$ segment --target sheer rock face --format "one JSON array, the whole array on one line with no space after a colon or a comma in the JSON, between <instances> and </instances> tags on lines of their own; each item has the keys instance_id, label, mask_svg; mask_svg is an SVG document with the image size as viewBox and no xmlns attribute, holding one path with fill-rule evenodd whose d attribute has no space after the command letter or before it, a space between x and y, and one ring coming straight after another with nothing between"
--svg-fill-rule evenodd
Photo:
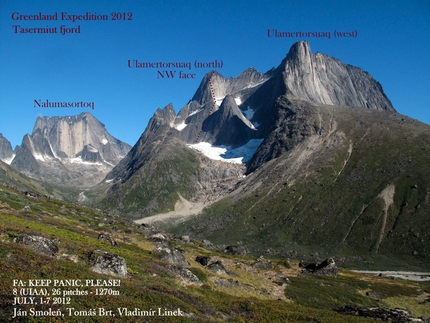
<instances>
[{"instance_id":1,"label":"sheer rock face","mask_svg":"<svg viewBox=\"0 0 430 323\"><path fill-rule=\"evenodd\" d=\"M25 135L21 145L16 148L16 155L11 164L15 168L31 177L56 184L65 184L76 186L91 186L98 182L127 154L131 147L127 144L115 138L108 133L104 125L89 113L81 113L80 115L71 117L39 117L36 121L32 134Z\"/></svg>"},{"instance_id":2,"label":"sheer rock face","mask_svg":"<svg viewBox=\"0 0 430 323\"><path fill-rule=\"evenodd\" d=\"M378 110L394 110L389 100L384 93L380 84L372 78L370 74L356 67L344 64L340 61L329 56L320 53L312 54L309 45L307 41L302 41L293 45L281 65L283 72L284 82L288 91L298 98L309 102L329 105L352 106L363 107Z\"/></svg>"},{"instance_id":3,"label":"sheer rock face","mask_svg":"<svg viewBox=\"0 0 430 323\"><path fill-rule=\"evenodd\" d=\"M1 160L7 163L10 163L13 157L13 152L12 147L9 141L0 133L0 160Z\"/></svg>"},{"instance_id":4,"label":"sheer rock face","mask_svg":"<svg viewBox=\"0 0 430 323\"><path fill-rule=\"evenodd\" d=\"M90 145L100 152L100 156L108 163L117 164L122 157L129 151L130 147L112 136L108 133L104 125L89 113L81 113L80 115L69 117L39 117L36 121L33 131L33 135L40 130L43 138L47 144L43 151L47 153L52 150L52 154L61 158L67 157L74 158L86 148L84 147Z\"/></svg>"},{"instance_id":5,"label":"sheer rock face","mask_svg":"<svg viewBox=\"0 0 430 323\"><path fill-rule=\"evenodd\" d=\"M200 140L204 142L210 142L217 146L224 145L235 147L240 146L257 137L257 132L250 121L246 119L238 107L233 97L229 95L227 95L218 110L207 118Z\"/></svg>"},{"instance_id":6,"label":"sheer rock face","mask_svg":"<svg viewBox=\"0 0 430 323\"><path fill-rule=\"evenodd\" d=\"M178 136L186 143L207 142L217 145L224 145L235 147L242 145L254 138L258 137L257 129L253 125L251 121L246 118L240 105L254 93L257 88L269 78L269 74L263 74L250 67L235 78L225 78L216 71L206 74L191 101L184 107L179 112L173 123L175 128L179 130Z\"/></svg>"},{"instance_id":7,"label":"sheer rock face","mask_svg":"<svg viewBox=\"0 0 430 323\"><path fill-rule=\"evenodd\" d=\"M198 104L203 105L207 102L212 102L213 95L216 98L223 98L229 94L231 95L253 86L267 79L267 75L261 73L250 67L235 78L224 78L221 74L214 72L206 74L191 101L196 101Z\"/></svg>"}]
</instances>

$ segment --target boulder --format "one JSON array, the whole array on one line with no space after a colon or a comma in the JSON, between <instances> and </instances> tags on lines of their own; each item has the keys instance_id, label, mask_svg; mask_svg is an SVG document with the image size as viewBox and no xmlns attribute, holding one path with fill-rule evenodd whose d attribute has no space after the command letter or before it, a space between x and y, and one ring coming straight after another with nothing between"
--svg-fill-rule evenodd
<instances>
[{"instance_id":1,"label":"boulder","mask_svg":"<svg viewBox=\"0 0 430 323\"><path fill-rule=\"evenodd\" d=\"M190 283L196 284L200 286L203 285L203 284L199 278L187 268L173 266L169 266L169 269L176 274L180 276Z\"/></svg>"},{"instance_id":2,"label":"boulder","mask_svg":"<svg viewBox=\"0 0 430 323\"><path fill-rule=\"evenodd\" d=\"M262 256L260 256L257 261L253 265L254 268L267 269L273 269L273 265L271 261L266 259Z\"/></svg>"},{"instance_id":3,"label":"boulder","mask_svg":"<svg viewBox=\"0 0 430 323\"><path fill-rule=\"evenodd\" d=\"M201 244L200 245L201 247L206 248L212 248L215 246L208 240L203 240Z\"/></svg>"},{"instance_id":4,"label":"boulder","mask_svg":"<svg viewBox=\"0 0 430 323\"><path fill-rule=\"evenodd\" d=\"M378 292L374 291L369 291L365 293L367 294L366 295L370 297L376 299L380 299L384 297Z\"/></svg>"},{"instance_id":5,"label":"boulder","mask_svg":"<svg viewBox=\"0 0 430 323\"><path fill-rule=\"evenodd\" d=\"M100 233L98 237L99 240L103 240L109 242L112 246L117 247L119 246L118 242L116 241L111 237L105 234L101 233Z\"/></svg>"},{"instance_id":6,"label":"boulder","mask_svg":"<svg viewBox=\"0 0 430 323\"><path fill-rule=\"evenodd\" d=\"M161 242L168 241L168 238L164 235L160 233L156 233L152 235L151 235L150 239L152 240L150 241L157 242Z\"/></svg>"},{"instance_id":7,"label":"boulder","mask_svg":"<svg viewBox=\"0 0 430 323\"><path fill-rule=\"evenodd\" d=\"M29 247L37 253L49 256L56 256L58 252L58 247L50 240L41 236L33 235L29 235L24 233L20 233L18 237L16 238L15 242Z\"/></svg>"},{"instance_id":8,"label":"boulder","mask_svg":"<svg viewBox=\"0 0 430 323\"><path fill-rule=\"evenodd\" d=\"M127 268L126 264L125 259L119 256L105 251L99 250L94 250L89 256L89 261L91 265L91 270L98 273L122 277L124 278L127 277Z\"/></svg>"},{"instance_id":9,"label":"boulder","mask_svg":"<svg viewBox=\"0 0 430 323\"><path fill-rule=\"evenodd\" d=\"M245 247L237 245L231 245L226 247L224 252L229 254L236 255L245 256L247 252L246 251Z\"/></svg>"},{"instance_id":10,"label":"boulder","mask_svg":"<svg viewBox=\"0 0 430 323\"><path fill-rule=\"evenodd\" d=\"M312 263L308 264L303 262L304 261L300 262L299 266L303 268L301 273L308 274L312 274L324 276L337 276L338 272L338 269L333 258L328 258L322 262L318 264L319 263Z\"/></svg>"},{"instance_id":11,"label":"boulder","mask_svg":"<svg viewBox=\"0 0 430 323\"><path fill-rule=\"evenodd\" d=\"M224 266L221 260L218 261L213 263L207 266L208 269L218 274L228 274L225 267Z\"/></svg>"},{"instance_id":12,"label":"boulder","mask_svg":"<svg viewBox=\"0 0 430 323\"><path fill-rule=\"evenodd\" d=\"M190 241L190 236L188 235L183 235L181 238L182 241L186 243L190 243L191 239Z\"/></svg>"},{"instance_id":13,"label":"boulder","mask_svg":"<svg viewBox=\"0 0 430 323\"><path fill-rule=\"evenodd\" d=\"M181 267L188 267L190 266L188 262L182 253L182 252L175 248L170 245L166 246L159 245L156 248L151 251L151 254L157 255L161 258L160 259L174 265Z\"/></svg>"},{"instance_id":14,"label":"boulder","mask_svg":"<svg viewBox=\"0 0 430 323\"><path fill-rule=\"evenodd\" d=\"M211 259L211 257L209 256L197 256L195 260L203 266L207 266L209 263Z\"/></svg>"},{"instance_id":15,"label":"boulder","mask_svg":"<svg viewBox=\"0 0 430 323\"><path fill-rule=\"evenodd\" d=\"M234 280L230 278L228 280L222 279L215 280L215 284L218 286L226 288L238 288L242 286L238 280Z\"/></svg>"}]
</instances>

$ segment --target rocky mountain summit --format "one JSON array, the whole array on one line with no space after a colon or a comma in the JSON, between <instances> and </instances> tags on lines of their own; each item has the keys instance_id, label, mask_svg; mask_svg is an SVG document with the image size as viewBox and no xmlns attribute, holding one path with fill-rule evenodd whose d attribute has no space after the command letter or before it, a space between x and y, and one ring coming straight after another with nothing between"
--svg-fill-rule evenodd
<instances>
[{"instance_id":1,"label":"rocky mountain summit","mask_svg":"<svg viewBox=\"0 0 430 323\"><path fill-rule=\"evenodd\" d=\"M313 103L330 105L363 107L371 109L395 111L391 103L383 91L381 86L378 82L374 80L370 74L356 67L345 64L335 58L319 53L312 54L308 42L298 42L292 46L288 54L281 64L279 68L282 74L287 91L292 93L296 98Z\"/></svg>"},{"instance_id":2,"label":"rocky mountain summit","mask_svg":"<svg viewBox=\"0 0 430 323\"><path fill-rule=\"evenodd\" d=\"M58 117L38 117L31 135L25 135L21 145L16 148L16 155L11 164L16 169L33 178L64 186L90 186L100 181L112 167L116 165L127 153L131 147L127 144L115 138L108 133L104 125L89 113L82 113L78 116Z\"/></svg>"}]
</instances>

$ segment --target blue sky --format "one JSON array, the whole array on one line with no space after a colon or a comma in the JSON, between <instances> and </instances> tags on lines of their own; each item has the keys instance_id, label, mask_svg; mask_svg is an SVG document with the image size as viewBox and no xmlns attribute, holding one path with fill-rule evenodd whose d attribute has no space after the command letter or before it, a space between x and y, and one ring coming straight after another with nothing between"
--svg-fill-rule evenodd
<instances>
[{"instance_id":1,"label":"blue sky","mask_svg":"<svg viewBox=\"0 0 430 323\"><path fill-rule=\"evenodd\" d=\"M190 100L203 77L211 68L193 69L187 73L196 73L195 79L178 79L179 68L173 79L157 78L157 69L144 69L128 68L127 61L136 59L145 62L202 62L223 61L223 67L216 70L225 77L234 77L251 66L263 73L278 66L294 42L305 39L309 40L312 52L322 52L367 71L378 81L398 112L430 124L430 4L429 0L389 1L204 1L179 0L171 1L36 1L0 0L0 131L14 146L20 144L24 135L31 132L37 116L75 115L88 110L103 123L111 134L132 145L138 140L156 109L172 103L177 112ZM332 38L268 38L267 29L283 31L330 31ZM77 102L94 102L95 110L75 108L57 109L34 108L34 100ZM109 21L60 21L62 11L72 15L83 15L87 12L108 15ZM11 20L14 11L21 15L52 14L58 13L58 21ZM14 24L24 28L57 27L57 34L23 34L14 32ZM333 38L333 31L358 31L358 38ZM132 13L132 20L112 21L112 13ZM80 34L59 35L59 28L63 25L68 28L80 28Z\"/></svg>"}]
</instances>

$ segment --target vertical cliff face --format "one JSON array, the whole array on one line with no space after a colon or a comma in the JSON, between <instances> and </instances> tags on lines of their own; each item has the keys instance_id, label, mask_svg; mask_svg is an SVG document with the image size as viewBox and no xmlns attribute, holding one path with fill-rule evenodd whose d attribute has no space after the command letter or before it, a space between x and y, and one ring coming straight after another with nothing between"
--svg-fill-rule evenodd
<instances>
[{"instance_id":1,"label":"vertical cliff face","mask_svg":"<svg viewBox=\"0 0 430 323\"><path fill-rule=\"evenodd\" d=\"M258 136L256 129L246 115L247 108L241 104L253 95L258 88L270 78L270 73L263 74L250 67L235 78L225 78L215 71L205 75L196 92L188 104L180 110L173 123L174 127L179 131L178 135L185 143L192 144L200 142L205 142L217 145L227 145L233 147L237 147Z\"/></svg>"},{"instance_id":2,"label":"vertical cliff face","mask_svg":"<svg viewBox=\"0 0 430 323\"><path fill-rule=\"evenodd\" d=\"M340 61L332 57L320 53L312 54L308 41L302 41L293 45L280 67L283 74L285 84L289 92L298 98L313 103L333 105L342 105L362 107L378 110L388 110L395 111L390 101L384 93L380 84L368 73L356 67L344 64Z\"/></svg>"},{"instance_id":3,"label":"vertical cliff face","mask_svg":"<svg viewBox=\"0 0 430 323\"><path fill-rule=\"evenodd\" d=\"M127 154L131 147L127 144L115 138L108 133L104 125L89 113L83 113L77 116L63 117L39 117L36 121L32 134L24 137L22 145L17 148L15 158L10 165L32 177L57 184L64 184L68 181L79 186L90 186L102 179L110 169L114 166Z\"/></svg>"},{"instance_id":4,"label":"vertical cliff face","mask_svg":"<svg viewBox=\"0 0 430 323\"><path fill-rule=\"evenodd\" d=\"M39 117L36 121L33 131L33 135L40 130L49 144L52 154L60 158L71 158L82 157L82 151L89 151L87 146L91 144L92 150L96 149L103 161L113 164L117 164L126 154L129 150L130 146L118 140L109 134L104 125L89 113L83 113L77 116L63 117Z\"/></svg>"},{"instance_id":5,"label":"vertical cliff face","mask_svg":"<svg viewBox=\"0 0 430 323\"><path fill-rule=\"evenodd\" d=\"M191 101L196 101L198 104L203 105L208 102L212 102L214 96L218 102L220 101L227 95L232 95L254 86L260 83L268 78L268 76L257 71L252 66L234 78L225 78L220 74L214 71L205 75ZM221 101L217 104L220 105Z\"/></svg>"},{"instance_id":6,"label":"vertical cliff face","mask_svg":"<svg viewBox=\"0 0 430 323\"><path fill-rule=\"evenodd\" d=\"M13 152L12 147L9 141L0 133L0 160L1 160L9 164L10 164L14 156Z\"/></svg>"}]
</instances>

